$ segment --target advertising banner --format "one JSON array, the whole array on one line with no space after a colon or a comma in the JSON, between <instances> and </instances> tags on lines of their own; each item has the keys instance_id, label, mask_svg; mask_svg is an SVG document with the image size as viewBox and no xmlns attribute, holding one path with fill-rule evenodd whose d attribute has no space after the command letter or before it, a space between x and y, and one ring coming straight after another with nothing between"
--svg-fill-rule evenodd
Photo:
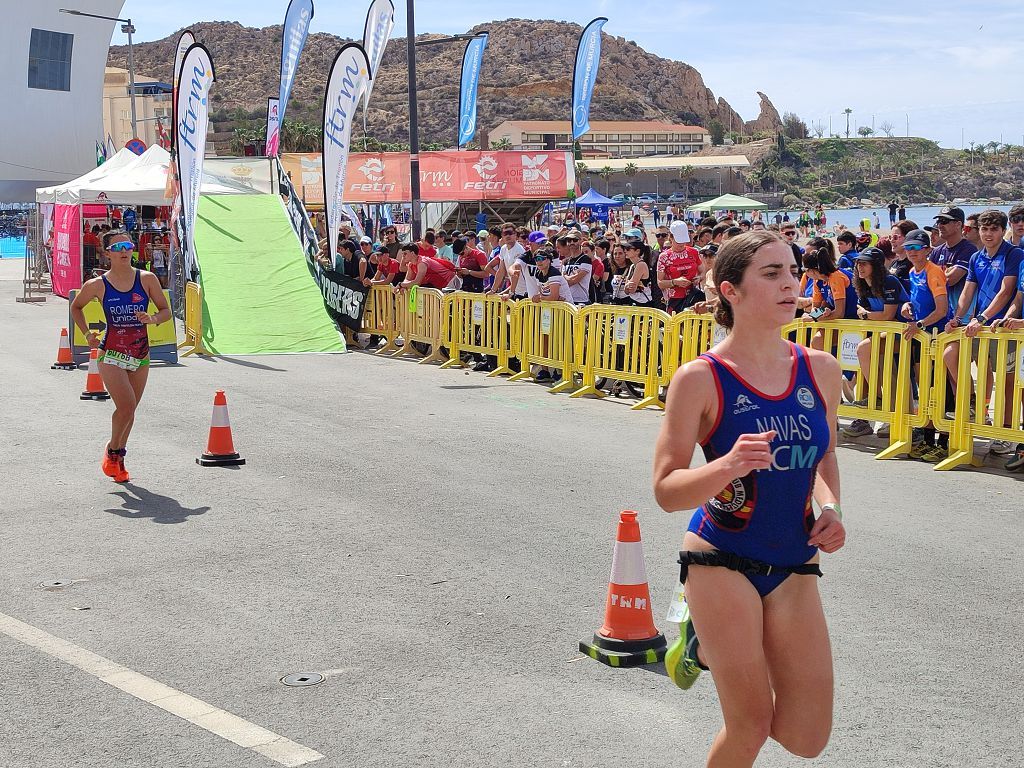
<instances>
[{"instance_id":1,"label":"advertising banner","mask_svg":"<svg viewBox=\"0 0 1024 768\"><path fill-rule=\"evenodd\" d=\"M458 147L462 147L474 138L477 127L478 84L483 55L487 45L488 33L482 33L469 41L465 50L462 69L460 94Z\"/></svg>"},{"instance_id":2,"label":"advertising banner","mask_svg":"<svg viewBox=\"0 0 1024 768\"><path fill-rule=\"evenodd\" d=\"M364 31L363 46L370 64L370 81L366 89L363 105L365 109L369 102L376 74L378 73L388 40L394 25L394 6L391 0L373 0L368 10Z\"/></svg>"},{"instance_id":3,"label":"advertising banner","mask_svg":"<svg viewBox=\"0 0 1024 768\"><path fill-rule=\"evenodd\" d=\"M281 70L279 97L279 126L283 123L300 58L314 13L313 0L290 0L286 13L282 37ZM279 135L273 138L275 148L279 151L280 143ZM273 137L268 135L268 148Z\"/></svg>"},{"instance_id":4,"label":"advertising banner","mask_svg":"<svg viewBox=\"0 0 1024 768\"><path fill-rule=\"evenodd\" d=\"M196 41L194 34L191 30L185 30L180 36L177 43L172 81L172 110L176 108L177 94L182 61L186 52ZM173 137L173 129L171 132Z\"/></svg>"},{"instance_id":5,"label":"advertising banner","mask_svg":"<svg viewBox=\"0 0 1024 768\"><path fill-rule=\"evenodd\" d=\"M357 281L333 270L323 270L318 264L319 274L319 282L325 306L331 318L337 323L357 332L360 330L364 308L369 290Z\"/></svg>"},{"instance_id":6,"label":"advertising banner","mask_svg":"<svg viewBox=\"0 0 1024 768\"><path fill-rule=\"evenodd\" d=\"M345 184L349 155L352 124L357 107L362 98L369 83L370 69L366 53L359 43L350 43L343 46L336 56L331 68L325 92L323 123L323 145L322 156L324 199L329 249L332 262L336 264L338 232L341 220L342 205L345 200Z\"/></svg>"},{"instance_id":7,"label":"advertising banner","mask_svg":"<svg viewBox=\"0 0 1024 768\"><path fill-rule=\"evenodd\" d=\"M53 293L67 299L71 291L82 287L82 260L81 251L82 227L79 206L58 204L54 208L54 234L52 250L52 268L51 281Z\"/></svg>"},{"instance_id":8,"label":"advertising banner","mask_svg":"<svg viewBox=\"0 0 1024 768\"><path fill-rule=\"evenodd\" d=\"M186 52L182 62L176 92L174 124L177 174L180 191L180 214L178 222L182 234L181 245L184 273L187 280L194 280L199 272L194 240L194 229L199 200L206 144L210 105L210 89L215 80L213 61L208 50L202 44L194 43Z\"/></svg>"},{"instance_id":9,"label":"advertising banner","mask_svg":"<svg viewBox=\"0 0 1024 768\"><path fill-rule=\"evenodd\" d=\"M266 145L265 154L269 157L273 157L279 155L280 137L279 99L271 96L268 100L268 104L266 136Z\"/></svg>"},{"instance_id":10,"label":"advertising banner","mask_svg":"<svg viewBox=\"0 0 1024 768\"><path fill-rule=\"evenodd\" d=\"M573 79L572 105L571 122L574 142L590 130L589 119L591 100L600 62L601 38L602 27L609 20L604 17L598 17L588 24L581 34L576 55Z\"/></svg>"}]
</instances>

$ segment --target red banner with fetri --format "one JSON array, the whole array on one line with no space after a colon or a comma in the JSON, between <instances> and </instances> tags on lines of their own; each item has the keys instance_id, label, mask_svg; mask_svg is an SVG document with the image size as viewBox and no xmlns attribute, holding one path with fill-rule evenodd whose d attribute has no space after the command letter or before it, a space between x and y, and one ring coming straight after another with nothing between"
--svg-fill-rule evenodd
<instances>
[{"instance_id":1,"label":"red banner with fetri","mask_svg":"<svg viewBox=\"0 0 1024 768\"><path fill-rule=\"evenodd\" d=\"M507 151L495 152L465 151L420 153L420 199L425 202L472 202L485 200L564 199L575 186L575 167L570 153L562 151L536 152ZM347 203L398 203L411 201L410 156L404 153L354 153L349 156L343 200ZM286 155L281 158L294 183L301 178L307 204L316 202L313 197L319 165L312 155Z\"/></svg>"},{"instance_id":2,"label":"red banner with fetri","mask_svg":"<svg viewBox=\"0 0 1024 768\"><path fill-rule=\"evenodd\" d=\"M53 221L52 269L51 282L54 294L66 298L71 290L82 288L82 268L81 245L82 231L79 205L55 205Z\"/></svg>"}]
</instances>

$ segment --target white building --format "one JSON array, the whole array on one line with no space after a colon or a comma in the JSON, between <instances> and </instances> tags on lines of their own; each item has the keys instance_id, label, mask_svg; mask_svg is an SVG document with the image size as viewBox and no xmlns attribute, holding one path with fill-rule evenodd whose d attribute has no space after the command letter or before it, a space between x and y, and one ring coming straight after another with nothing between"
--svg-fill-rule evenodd
<instances>
[{"instance_id":1,"label":"white building","mask_svg":"<svg viewBox=\"0 0 1024 768\"><path fill-rule=\"evenodd\" d=\"M32 2L4 2L3 43L0 47L0 104L5 105L0 112L0 201L32 201L35 188L57 184L81 175L96 165L95 143L105 138L102 115L105 64L115 22L59 13L61 7L104 16L120 16L124 0L36 0Z\"/></svg>"},{"instance_id":2,"label":"white building","mask_svg":"<svg viewBox=\"0 0 1024 768\"><path fill-rule=\"evenodd\" d=\"M133 135L131 119L131 95L129 70L106 66L103 96L103 118L104 136L109 136L117 150L133 138L140 138L148 147L159 142L158 124L168 136L172 133L173 121L172 109L173 103L172 85L146 75L135 73L135 104L137 120L137 136Z\"/></svg>"}]
</instances>

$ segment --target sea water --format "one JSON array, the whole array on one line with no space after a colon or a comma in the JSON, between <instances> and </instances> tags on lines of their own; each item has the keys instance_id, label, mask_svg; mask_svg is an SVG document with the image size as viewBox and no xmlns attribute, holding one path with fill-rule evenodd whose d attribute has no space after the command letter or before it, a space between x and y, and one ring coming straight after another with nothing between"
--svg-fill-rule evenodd
<instances>
[{"instance_id":1,"label":"sea water","mask_svg":"<svg viewBox=\"0 0 1024 768\"><path fill-rule=\"evenodd\" d=\"M826 208L827 228L834 231L835 225L840 223L857 232L861 220L867 218L874 224L874 215L877 214L880 225L880 229L887 232L890 228L888 206L883 206L876 208L842 209L838 210ZM914 206L906 208L906 218L916 223L919 227L934 225L934 217L941 211L942 206ZM968 215L991 209L996 209L1008 213L1013 203L986 205L958 205ZM773 222L776 211L766 211L761 215L766 222ZM795 223L801 211L788 211L789 219Z\"/></svg>"}]
</instances>

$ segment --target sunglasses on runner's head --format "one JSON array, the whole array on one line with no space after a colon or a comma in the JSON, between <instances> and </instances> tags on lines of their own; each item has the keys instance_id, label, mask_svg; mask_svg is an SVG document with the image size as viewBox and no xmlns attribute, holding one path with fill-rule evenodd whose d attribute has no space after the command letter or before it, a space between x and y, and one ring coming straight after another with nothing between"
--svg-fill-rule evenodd
<instances>
[{"instance_id":1,"label":"sunglasses on runner's head","mask_svg":"<svg viewBox=\"0 0 1024 768\"><path fill-rule=\"evenodd\" d=\"M796 235L796 231L794 230L783 230L782 233L785 236L794 236Z\"/></svg>"},{"instance_id":2,"label":"sunglasses on runner's head","mask_svg":"<svg viewBox=\"0 0 1024 768\"><path fill-rule=\"evenodd\" d=\"M926 246L918 244L903 245L904 250L907 251L914 252L923 250Z\"/></svg>"},{"instance_id":3,"label":"sunglasses on runner's head","mask_svg":"<svg viewBox=\"0 0 1024 768\"><path fill-rule=\"evenodd\" d=\"M108 249L110 251L134 251L134 246L131 242L120 241L110 245Z\"/></svg>"}]
</instances>

